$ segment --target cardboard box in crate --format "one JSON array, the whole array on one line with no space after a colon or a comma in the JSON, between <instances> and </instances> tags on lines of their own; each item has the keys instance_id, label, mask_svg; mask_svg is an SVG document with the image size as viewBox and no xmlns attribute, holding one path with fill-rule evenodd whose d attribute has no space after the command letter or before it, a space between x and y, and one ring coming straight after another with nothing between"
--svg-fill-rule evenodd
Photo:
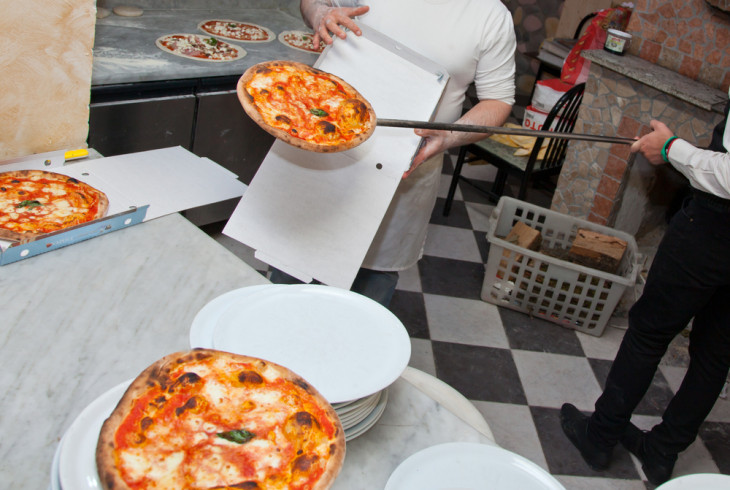
<instances>
[{"instance_id":1,"label":"cardboard box in crate","mask_svg":"<svg viewBox=\"0 0 730 490\"><path fill-rule=\"evenodd\" d=\"M484 301L512 309L596 336L600 336L626 288L634 286L639 266L639 255L635 239L629 234L508 197L502 197L494 210L488 234L490 247L481 296ZM543 249L568 251L580 227L625 240L627 247L616 274L608 273L562 260L553 256L520 247L503 239L518 221L540 231L542 236Z\"/></svg>"}]
</instances>

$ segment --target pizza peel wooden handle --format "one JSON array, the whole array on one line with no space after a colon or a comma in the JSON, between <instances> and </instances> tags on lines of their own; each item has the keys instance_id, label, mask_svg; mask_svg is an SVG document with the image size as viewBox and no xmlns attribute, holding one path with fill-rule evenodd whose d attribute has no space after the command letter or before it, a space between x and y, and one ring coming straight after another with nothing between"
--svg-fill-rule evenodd
<instances>
[{"instance_id":1,"label":"pizza peel wooden handle","mask_svg":"<svg viewBox=\"0 0 730 490\"><path fill-rule=\"evenodd\" d=\"M407 120L387 119L377 119L376 125L384 127L394 127L453 131L500 134L567 139L620 144L633 144L636 140L632 138L619 137L574 133L564 133L541 130L536 130L521 128L496 127L450 123L439 123Z\"/></svg>"}]
</instances>

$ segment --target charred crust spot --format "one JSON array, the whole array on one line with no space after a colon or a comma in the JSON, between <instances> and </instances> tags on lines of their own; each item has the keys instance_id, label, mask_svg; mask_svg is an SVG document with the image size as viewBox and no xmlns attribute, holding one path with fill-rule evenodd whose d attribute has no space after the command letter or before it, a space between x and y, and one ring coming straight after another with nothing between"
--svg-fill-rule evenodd
<instances>
[{"instance_id":1,"label":"charred crust spot","mask_svg":"<svg viewBox=\"0 0 730 490\"><path fill-rule=\"evenodd\" d=\"M275 118L275 120L279 121L288 125L291 125L291 119L288 117L284 115L277 115Z\"/></svg>"},{"instance_id":2,"label":"charred crust spot","mask_svg":"<svg viewBox=\"0 0 730 490\"><path fill-rule=\"evenodd\" d=\"M254 371L247 370L239 373L238 378L239 382L246 384L259 384L263 383L263 379L260 374Z\"/></svg>"},{"instance_id":3,"label":"charred crust spot","mask_svg":"<svg viewBox=\"0 0 730 490\"><path fill-rule=\"evenodd\" d=\"M260 94L267 95L270 93L267 89L262 89L260 92Z\"/></svg>"},{"instance_id":4,"label":"charred crust spot","mask_svg":"<svg viewBox=\"0 0 730 490\"><path fill-rule=\"evenodd\" d=\"M331 123L327 121L318 121L317 126L321 129L324 134L328 134L336 132L336 126Z\"/></svg>"},{"instance_id":5,"label":"charred crust spot","mask_svg":"<svg viewBox=\"0 0 730 490\"><path fill-rule=\"evenodd\" d=\"M308 471L311 466L317 461L318 457L312 454L307 455L302 455L298 457L293 461L292 466L295 471L299 471L304 472Z\"/></svg>"},{"instance_id":6,"label":"charred crust spot","mask_svg":"<svg viewBox=\"0 0 730 490\"><path fill-rule=\"evenodd\" d=\"M5 192L8 190L4 187L0 187L0 191Z\"/></svg>"},{"instance_id":7,"label":"charred crust spot","mask_svg":"<svg viewBox=\"0 0 730 490\"><path fill-rule=\"evenodd\" d=\"M192 372L188 372L183 374L175 380L173 384L169 387L168 392L171 393L177 389L184 386L194 384L200 382L201 380L200 376Z\"/></svg>"},{"instance_id":8,"label":"charred crust spot","mask_svg":"<svg viewBox=\"0 0 730 490\"><path fill-rule=\"evenodd\" d=\"M237 489L248 490L257 490L261 488L256 481L246 481L230 485L212 487L211 490Z\"/></svg>"},{"instance_id":9,"label":"charred crust spot","mask_svg":"<svg viewBox=\"0 0 730 490\"><path fill-rule=\"evenodd\" d=\"M197 406L197 397L190 397L184 405L176 408L175 411L176 416L181 416L185 411L195 409Z\"/></svg>"},{"instance_id":10,"label":"charred crust spot","mask_svg":"<svg viewBox=\"0 0 730 490\"><path fill-rule=\"evenodd\" d=\"M330 455L334 455L337 451L337 445L335 444L330 444L329 449L329 453Z\"/></svg>"},{"instance_id":11,"label":"charred crust spot","mask_svg":"<svg viewBox=\"0 0 730 490\"><path fill-rule=\"evenodd\" d=\"M20 181L16 179L14 179L10 182L13 183L19 183Z\"/></svg>"},{"instance_id":12,"label":"charred crust spot","mask_svg":"<svg viewBox=\"0 0 730 490\"><path fill-rule=\"evenodd\" d=\"M312 415L307 412L300 411L295 414L294 418L296 422L299 426L306 427L312 427L314 421Z\"/></svg>"},{"instance_id":13,"label":"charred crust spot","mask_svg":"<svg viewBox=\"0 0 730 490\"><path fill-rule=\"evenodd\" d=\"M285 89L282 85L277 85L277 90L282 91L286 90Z\"/></svg>"},{"instance_id":14,"label":"charred crust spot","mask_svg":"<svg viewBox=\"0 0 730 490\"><path fill-rule=\"evenodd\" d=\"M299 455L303 454L303 450L301 449L299 449L296 454Z\"/></svg>"},{"instance_id":15,"label":"charred crust spot","mask_svg":"<svg viewBox=\"0 0 730 490\"><path fill-rule=\"evenodd\" d=\"M144 417L140 422L140 426L143 431L147 429L152 425L153 421L153 419L149 417Z\"/></svg>"},{"instance_id":16,"label":"charred crust spot","mask_svg":"<svg viewBox=\"0 0 730 490\"><path fill-rule=\"evenodd\" d=\"M79 182L78 180L72 177L69 177L67 180L67 182L72 182L70 183L78 184Z\"/></svg>"},{"instance_id":17,"label":"charred crust spot","mask_svg":"<svg viewBox=\"0 0 730 490\"><path fill-rule=\"evenodd\" d=\"M293 381L298 386L304 390L308 392L311 392L311 388L309 384L304 381L304 380L300 378Z\"/></svg>"},{"instance_id":18,"label":"charred crust spot","mask_svg":"<svg viewBox=\"0 0 730 490\"><path fill-rule=\"evenodd\" d=\"M298 131L295 129L291 129L291 132L294 134L298 134Z\"/></svg>"},{"instance_id":19,"label":"charred crust spot","mask_svg":"<svg viewBox=\"0 0 730 490\"><path fill-rule=\"evenodd\" d=\"M25 195L26 193L25 191L21 190L19 192L18 190L18 195Z\"/></svg>"}]
</instances>

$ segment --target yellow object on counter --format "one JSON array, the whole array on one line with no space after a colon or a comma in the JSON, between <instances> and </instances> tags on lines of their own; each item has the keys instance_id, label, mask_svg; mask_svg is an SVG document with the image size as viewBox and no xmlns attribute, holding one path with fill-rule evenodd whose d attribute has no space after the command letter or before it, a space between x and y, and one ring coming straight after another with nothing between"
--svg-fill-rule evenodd
<instances>
[{"instance_id":1,"label":"yellow object on counter","mask_svg":"<svg viewBox=\"0 0 730 490\"><path fill-rule=\"evenodd\" d=\"M505 145L517 148L517 149L514 153L515 156L529 156L532 150L536 140L536 137L530 136L514 135L498 134L493 134L490 138ZM537 158L539 160L543 159L546 151L547 144L549 140L544 140L540 151ZM502 127L519 129L523 127L512 123L506 123Z\"/></svg>"},{"instance_id":2,"label":"yellow object on counter","mask_svg":"<svg viewBox=\"0 0 730 490\"><path fill-rule=\"evenodd\" d=\"M80 158L86 157L90 154L89 153L87 149L79 149L75 150L70 150L65 152L64 155L65 160L67 161Z\"/></svg>"}]
</instances>

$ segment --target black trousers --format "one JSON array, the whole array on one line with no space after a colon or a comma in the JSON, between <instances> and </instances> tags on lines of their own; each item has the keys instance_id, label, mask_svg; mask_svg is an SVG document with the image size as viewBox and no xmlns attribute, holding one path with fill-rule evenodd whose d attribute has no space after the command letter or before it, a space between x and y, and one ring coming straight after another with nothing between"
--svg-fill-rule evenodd
<instances>
[{"instance_id":1,"label":"black trousers","mask_svg":"<svg viewBox=\"0 0 730 490\"><path fill-rule=\"evenodd\" d=\"M613 447L620 439L636 407L648 389L661 359L674 337L684 329L694 317L689 346L690 364L682 384L664 412L661 423L652 429L646 441L646 449L665 458L674 458L695 440L700 426L712 408L726 381L730 364L730 212L712 208L695 198L674 215L651 266L643 294L629 312L629 325L607 379L603 394L597 401L588 428L588 437L603 448Z\"/></svg>"}]
</instances>

